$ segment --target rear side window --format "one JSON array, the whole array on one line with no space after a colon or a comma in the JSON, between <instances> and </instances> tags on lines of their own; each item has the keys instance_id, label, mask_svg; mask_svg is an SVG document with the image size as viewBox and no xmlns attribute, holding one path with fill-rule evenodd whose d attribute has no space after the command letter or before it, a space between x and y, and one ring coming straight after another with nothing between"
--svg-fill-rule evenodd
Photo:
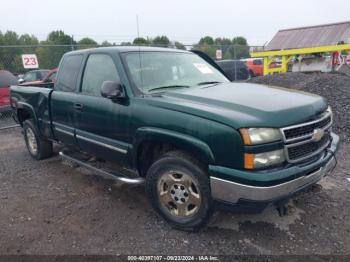
<instances>
[{"instance_id":1,"label":"rear side window","mask_svg":"<svg viewBox=\"0 0 350 262\"><path fill-rule=\"evenodd\" d=\"M74 92L76 88L76 84L81 64L83 56L81 55L71 55L65 57L60 67L59 71L58 80L56 88L56 90L67 92Z\"/></svg>"},{"instance_id":2,"label":"rear side window","mask_svg":"<svg viewBox=\"0 0 350 262\"><path fill-rule=\"evenodd\" d=\"M96 96L100 96L101 92L100 93L101 87L104 81L118 81L119 79L118 73L112 58L108 55L104 54L93 54L89 56L85 69L83 77L82 86L82 93Z\"/></svg>"}]
</instances>

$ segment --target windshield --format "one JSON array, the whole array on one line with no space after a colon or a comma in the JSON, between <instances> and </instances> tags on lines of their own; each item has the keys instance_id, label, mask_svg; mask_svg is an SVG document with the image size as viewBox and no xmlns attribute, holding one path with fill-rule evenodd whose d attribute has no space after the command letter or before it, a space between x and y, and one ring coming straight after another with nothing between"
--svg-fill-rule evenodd
<instances>
[{"instance_id":1,"label":"windshield","mask_svg":"<svg viewBox=\"0 0 350 262\"><path fill-rule=\"evenodd\" d=\"M229 82L225 76L215 68L209 64L199 56L191 53L173 52L131 52L125 54L125 61L129 71L131 79L138 89L145 93L150 93L164 91L164 89L175 88L186 88L206 84L211 84L221 82Z\"/></svg>"}]
</instances>

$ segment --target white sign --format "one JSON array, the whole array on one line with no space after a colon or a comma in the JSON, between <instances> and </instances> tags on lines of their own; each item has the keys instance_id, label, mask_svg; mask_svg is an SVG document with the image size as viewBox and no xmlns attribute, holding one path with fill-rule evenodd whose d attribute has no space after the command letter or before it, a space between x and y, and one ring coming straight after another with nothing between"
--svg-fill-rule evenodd
<instances>
[{"instance_id":1,"label":"white sign","mask_svg":"<svg viewBox=\"0 0 350 262\"><path fill-rule=\"evenodd\" d=\"M222 59L222 51L223 50L220 49L216 50L216 59Z\"/></svg>"},{"instance_id":2,"label":"white sign","mask_svg":"<svg viewBox=\"0 0 350 262\"><path fill-rule=\"evenodd\" d=\"M22 59L23 67L26 69L34 69L39 68L38 60L36 54L24 54L22 55Z\"/></svg>"}]
</instances>

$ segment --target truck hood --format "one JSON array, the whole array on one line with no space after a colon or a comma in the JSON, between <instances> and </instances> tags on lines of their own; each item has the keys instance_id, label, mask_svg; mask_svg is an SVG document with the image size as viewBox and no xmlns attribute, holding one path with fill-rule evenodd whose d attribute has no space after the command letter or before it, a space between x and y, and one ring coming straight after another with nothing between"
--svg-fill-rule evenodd
<instances>
[{"instance_id":1,"label":"truck hood","mask_svg":"<svg viewBox=\"0 0 350 262\"><path fill-rule=\"evenodd\" d=\"M149 103L154 106L166 109L173 110L205 118L231 126L235 128L248 127L282 127L308 121L327 108L327 104L324 98L314 94L278 87L244 83L224 83L219 85L185 89L180 89L173 91L166 92L149 97Z\"/></svg>"}]
</instances>

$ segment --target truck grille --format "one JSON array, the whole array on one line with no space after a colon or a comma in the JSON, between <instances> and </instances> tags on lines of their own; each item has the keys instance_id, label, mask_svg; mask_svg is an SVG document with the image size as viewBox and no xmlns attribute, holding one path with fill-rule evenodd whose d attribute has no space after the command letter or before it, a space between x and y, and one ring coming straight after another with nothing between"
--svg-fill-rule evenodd
<instances>
[{"instance_id":1,"label":"truck grille","mask_svg":"<svg viewBox=\"0 0 350 262\"><path fill-rule=\"evenodd\" d=\"M304 123L283 128L281 130L285 144L286 151L286 157L289 162L293 163L307 159L320 153L328 146L330 141L330 137L329 130L332 124L332 113L330 109L327 109L318 119L308 122ZM317 142L314 136L315 130L320 129L324 132L324 136Z\"/></svg>"},{"instance_id":2,"label":"truck grille","mask_svg":"<svg viewBox=\"0 0 350 262\"><path fill-rule=\"evenodd\" d=\"M289 161L292 162L300 160L311 157L323 151L328 145L330 141L330 135L326 134L321 140L316 142L312 141L300 144L292 145L287 147L287 152Z\"/></svg>"},{"instance_id":3,"label":"truck grille","mask_svg":"<svg viewBox=\"0 0 350 262\"><path fill-rule=\"evenodd\" d=\"M312 134L315 129L319 128L323 128L328 126L331 122L331 116L329 116L318 122L303 126L297 127L290 129L284 131L285 138L288 140L289 140L301 137Z\"/></svg>"}]
</instances>

